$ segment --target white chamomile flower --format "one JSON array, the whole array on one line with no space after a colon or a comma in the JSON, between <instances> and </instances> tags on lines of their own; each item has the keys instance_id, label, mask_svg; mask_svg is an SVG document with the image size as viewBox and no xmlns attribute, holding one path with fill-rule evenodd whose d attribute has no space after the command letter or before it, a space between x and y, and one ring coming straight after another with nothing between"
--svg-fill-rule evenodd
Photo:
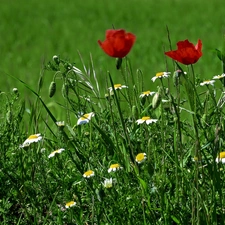
<instances>
[{"instance_id":1,"label":"white chamomile flower","mask_svg":"<svg viewBox=\"0 0 225 225\"><path fill-rule=\"evenodd\" d=\"M120 90L126 88L128 88L128 86L120 84L115 84L114 87L115 90ZM110 87L108 88L111 93L113 90L113 89L114 88Z\"/></svg>"},{"instance_id":2,"label":"white chamomile flower","mask_svg":"<svg viewBox=\"0 0 225 225\"><path fill-rule=\"evenodd\" d=\"M219 156L217 157L215 161L218 163L221 162L221 163L225 163L225 152L220 152Z\"/></svg>"},{"instance_id":3,"label":"white chamomile flower","mask_svg":"<svg viewBox=\"0 0 225 225\"><path fill-rule=\"evenodd\" d=\"M158 72L160 73L156 73L156 75L151 79L154 83L156 79L161 78L159 79L164 78L168 78L169 77L171 73L169 72Z\"/></svg>"},{"instance_id":4,"label":"white chamomile flower","mask_svg":"<svg viewBox=\"0 0 225 225\"><path fill-rule=\"evenodd\" d=\"M155 92L147 91L143 92L142 93L139 97L141 98L151 96L155 94Z\"/></svg>"},{"instance_id":5,"label":"white chamomile flower","mask_svg":"<svg viewBox=\"0 0 225 225\"><path fill-rule=\"evenodd\" d=\"M206 80L207 81L203 81L201 84L200 82L200 86L208 85L212 85L213 87L215 80Z\"/></svg>"},{"instance_id":6,"label":"white chamomile flower","mask_svg":"<svg viewBox=\"0 0 225 225\"><path fill-rule=\"evenodd\" d=\"M103 184L105 188L111 188L113 185L113 179L111 178L109 179L105 179Z\"/></svg>"},{"instance_id":7,"label":"white chamomile flower","mask_svg":"<svg viewBox=\"0 0 225 225\"><path fill-rule=\"evenodd\" d=\"M137 120L136 122L137 124L141 124L146 123L147 125L152 123L156 123L157 121L157 119L151 119L150 117L146 116L147 117L142 117L142 118Z\"/></svg>"},{"instance_id":8,"label":"white chamomile flower","mask_svg":"<svg viewBox=\"0 0 225 225\"><path fill-rule=\"evenodd\" d=\"M111 164L108 170L108 173L117 171L118 170L122 169L123 168L119 165L121 164L116 163L118 164Z\"/></svg>"},{"instance_id":9,"label":"white chamomile flower","mask_svg":"<svg viewBox=\"0 0 225 225\"><path fill-rule=\"evenodd\" d=\"M70 208L76 205L76 202L72 201L68 202L67 202L65 206L66 208Z\"/></svg>"},{"instance_id":10,"label":"white chamomile flower","mask_svg":"<svg viewBox=\"0 0 225 225\"><path fill-rule=\"evenodd\" d=\"M77 125L81 125L84 124L89 123L89 122L91 119L95 114L92 112L91 113L85 114L81 117L78 119L77 124Z\"/></svg>"},{"instance_id":11,"label":"white chamomile flower","mask_svg":"<svg viewBox=\"0 0 225 225\"><path fill-rule=\"evenodd\" d=\"M31 143L38 142L43 139L42 138L42 137L40 133L36 134L34 134L29 136L20 147L22 148L25 147L29 146Z\"/></svg>"},{"instance_id":12,"label":"white chamomile flower","mask_svg":"<svg viewBox=\"0 0 225 225\"><path fill-rule=\"evenodd\" d=\"M66 149L61 148L59 149L54 151L47 157L50 158L51 158L55 156L55 154L60 154Z\"/></svg>"},{"instance_id":13,"label":"white chamomile flower","mask_svg":"<svg viewBox=\"0 0 225 225\"><path fill-rule=\"evenodd\" d=\"M135 157L135 161L139 164L144 162L147 158L146 153L140 153Z\"/></svg>"},{"instance_id":14,"label":"white chamomile flower","mask_svg":"<svg viewBox=\"0 0 225 225\"><path fill-rule=\"evenodd\" d=\"M89 178L93 176L94 176L94 171L93 170L90 170L86 171L83 175L83 177L88 178Z\"/></svg>"},{"instance_id":15,"label":"white chamomile flower","mask_svg":"<svg viewBox=\"0 0 225 225\"><path fill-rule=\"evenodd\" d=\"M222 73L224 74L214 76L213 79L221 79L225 77L225 73Z\"/></svg>"}]
</instances>

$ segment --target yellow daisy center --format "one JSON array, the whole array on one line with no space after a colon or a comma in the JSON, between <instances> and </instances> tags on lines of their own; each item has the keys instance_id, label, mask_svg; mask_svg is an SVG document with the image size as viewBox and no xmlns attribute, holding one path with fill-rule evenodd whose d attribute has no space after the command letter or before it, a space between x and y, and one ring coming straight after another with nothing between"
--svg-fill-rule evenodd
<instances>
[{"instance_id":1,"label":"yellow daisy center","mask_svg":"<svg viewBox=\"0 0 225 225\"><path fill-rule=\"evenodd\" d=\"M142 117L142 119L143 121L150 120L150 117Z\"/></svg>"},{"instance_id":2,"label":"yellow daisy center","mask_svg":"<svg viewBox=\"0 0 225 225\"><path fill-rule=\"evenodd\" d=\"M117 88L119 88L123 85L119 84L115 84L114 86L115 90Z\"/></svg>"},{"instance_id":3,"label":"yellow daisy center","mask_svg":"<svg viewBox=\"0 0 225 225\"><path fill-rule=\"evenodd\" d=\"M144 153L140 153L136 156L136 160L139 162L143 161L145 158L145 154Z\"/></svg>"},{"instance_id":4,"label":"yellow daisy center","mask_svg":"<svg viewBox=\"0 0 225 225\"><path fill-rule=\"evenodd\" d=\"M39 136L35 134L34 135L30 135L28 138L29 140L32 139L37 139Z\"/></svg>"},{"instance_id":5,"label":"yellow daisy center","mask_svg":"<svg viewBox=\"0 0 225 225\"><path fill-rule=\"evenodd\" d=\"M91 170L89 170L83 174L87 177L88 177L94 174L95 173Z\"/></svg>"},{"instance_id":6,"label":"yellow daisy center","mask_svg":"<svg viewBox=\"0 0 225 225\"><path fill-rule=\"evenodd\" d=\"M225 158L225 152L220 152L219 157L220 158Z\"/></svg>"},{"instance_id":7,"label":"yellow daisy center","mask_svg":"<svg viewBox=\"0 0 225 225\"><path fill-rule=\"evenodd\" d=\"M69 201L71 202L66 203L66 207L70 207L74 205L76 203L73 201Z\"/></svg>"},{"instance_id":8,"label":"yellow daisy center","mask_svg":"<svg viewBox=\"0 0 225 225\"><path fill-rule=\"evenodd\" d=\"M79 119L84 120L88 119L89 115L90 114L85 114Z\"/></svg>"},{"instance_id":9,"label":"yellow daisy center","mask_svg":"<svg viewBox=\"0 0 225 225\"><path fill-rule=\"evenodd\" d=\"M142 93L145 95L147 95L151 93L150 91L146 91Z\"/></svg>"},{"instance_id":10,"label":"yellow daisy center","mask_svg":"<svg viewBox=\"0 0 225 225\"><path fill-rule=\"evenodd\" d=\"M193 161L198 161L198 157L196 156L195 155L193 159L195 160Z\"/></svg>"},{"instance_id":11,"label":"yellow daisy center","mask_svg":"<svg viewBox=\"0 0 225 225\"><path fill-rule=\"evenodd\" d=\"M156 77L160 77L164 75L164 73L162 72L158 72L160 73L156 73Z\"/></svg>"},{"instance_id":12,"label":"yellow daisy center","mask_svg":"<svg viewBox=\"0 0 225 225\"><path fill-rule=\"evenodd\" d=\"M120 167L120 165L118 164L113 164L109 167L113 169L113 168L117 168L116 169Z\"/></svg>"}]
</instances>

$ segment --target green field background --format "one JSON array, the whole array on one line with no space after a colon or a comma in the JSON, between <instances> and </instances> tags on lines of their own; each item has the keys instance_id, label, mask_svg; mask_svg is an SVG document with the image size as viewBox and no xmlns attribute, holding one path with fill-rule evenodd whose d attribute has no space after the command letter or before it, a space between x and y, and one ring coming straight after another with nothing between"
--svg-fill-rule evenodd
<instances>
[{"instance_id":1,"label":"green field background","mask_svg":"<svg viewBox=\"0 0 225 225\"><path fill-rule=\"evenodd\" d=\"M224 11L224 0L213 1L197 0L159 0L155 1L151 0L91 0L83 1L79 0L59 1L55 0L41 1L33 0L29 1L21 0L16 1L0 0L0 70L1 74L0 79L1 90L6 92L17 86L23 94L24 86L6 74L10 74L23 80L34 89L37 89L37 82L44 65L55 55L59 55L63 58L76 63L77 67L82 68L78 52L79 51L88 67L90 53L91 53L99 82L105 82L107 69L110 71L116 83L124 82L115 68L115 60L105 55L98 45L97 40L104 40L105 30L112 28L122 28L134 33L137 37L136 43L129 55L134 72L138 69L143 71L146 89L152 89L156 86L150 82L155 73L166 69L165 64L164 49L169 50L166 25L169 29L173 48L176 49L176 41L188 39L195 44L199 37L203 43L203 56L194 69L201 79L210 78L214 75L222 73L220 61L216 57L212 50L216 48L221 49L223 45L223 37L225 28ZM44 72L45 85L42 94L47 94L48 86L52 79L52 74ZM173 72L172 61L169 61L171 72Z\"/></svg>"}]
</instances>

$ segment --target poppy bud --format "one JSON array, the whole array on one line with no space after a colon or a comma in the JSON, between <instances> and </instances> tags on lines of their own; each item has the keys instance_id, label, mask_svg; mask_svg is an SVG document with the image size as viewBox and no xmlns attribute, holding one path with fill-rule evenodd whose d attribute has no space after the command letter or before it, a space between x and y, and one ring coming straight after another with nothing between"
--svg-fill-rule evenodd
<instances>
[{"instance_id":1,"label":"poppy bud","mask_svg":"<svg viewBox=\"0 0 225 225\"><path fill-rule=\"evenodd\" d=\"M52 81L49 87L49 96L50 98L53 97L56 91L56 83L53 81Z\"/></svg>"},{"instance_id":2,"label":"poppy bud","mask_svg":"<svg viewBox=\"0 0 225 225\"><path fill-rule=\"evenodd\" d=\"M161 89L159 89L157 93L156 92L152 100L152 108L155 109L160 105L162 97L161 94Z\"/></svg>"}]
</instances>

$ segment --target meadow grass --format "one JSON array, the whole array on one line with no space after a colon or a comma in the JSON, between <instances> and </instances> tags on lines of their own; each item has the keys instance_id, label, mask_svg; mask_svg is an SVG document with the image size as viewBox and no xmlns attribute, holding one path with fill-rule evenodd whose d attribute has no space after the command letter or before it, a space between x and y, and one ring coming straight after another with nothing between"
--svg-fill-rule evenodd
<instances>
[{"instance_id":1,"label":"meadow grass","mask_svg":"<svg viewBox=\"0 0 225 225\"><path fill-rule=\"evenodd\" d=\"M0 32L8 33L1 43L1 65L2 75L0 139L1 146L0 161L0 224L141 224L224 224L224 165L216 162L217 155L224 150L224 82L223 78L215 81L214 85L199 85L204 80L211 80L213 76L224 73L224 63L216 56L216 48L224 51L223 26L221 1L205 4L201 1L159 1L108 1L89 1L85 4L81 1L70 1L66 3L54 1L40 4L35 1L2 2L1 16L7 23L0 24ZM124 58L120 70L115 69L115 59L106 56L98 45L97 40L104 40L104 31L113 25L117 28L124 28L137 36L137 40L128 56ZM199 37L203 43L203 55L195 65L187 67L176 63L164 56L164 51L175 47L176 41L188 39L195 44ZM169 77L152 82L151 78L158 72L167 70L171 73ZM22 145L30 135L40 133L42 138L37 142L26 145ZM94 112L86 124L77 125L79 117ZM138 119L149 116L157 121L148 124L137 124ZM148 90L156 92L153 96L140 98L141 93ZM120 90L108 89L119 83L128 87ZM178 68L188 73L177 76L173 72ZM141 163L137 163L137 156L142 157ZM72 201L71 208L66 204ZM109 169L113 164L115 171ZM170 28L167 32L166 25ZM61 121L65 122L57 125Z\"/></svg>"}]
</instances>

